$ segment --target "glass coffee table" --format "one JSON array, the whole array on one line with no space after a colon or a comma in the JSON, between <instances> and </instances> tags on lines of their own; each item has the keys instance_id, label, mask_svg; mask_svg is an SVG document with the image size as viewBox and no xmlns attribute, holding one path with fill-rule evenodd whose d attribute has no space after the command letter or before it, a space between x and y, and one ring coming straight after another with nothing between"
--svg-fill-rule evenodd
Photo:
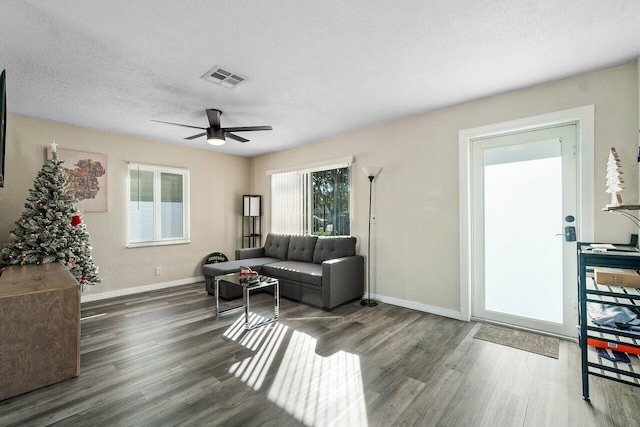
<instances>
[{"instance_id":1,"label":"glass coffee table","mask_svg":"<svg viewBox=\"0 0 640 427\"><path fill-rule=\"evenodd\" d=\"M249 283L240 279L239 273L231 273L214 277L215 284L214 288L216 305L215 312L217 316L244 308L245 324L245 329L250 330L258 328L277 321L279 317L279 280L274 278L260 275L257 283ZM250 325L249 313L250 311L250 296L251 292L262 289L268 288L273 286L274 298L274 315L272 318ZM219 310L219 281L228 282L242 287L243 291L243 304L238 306L223 310Z\"/></svg>"}]
</instances>

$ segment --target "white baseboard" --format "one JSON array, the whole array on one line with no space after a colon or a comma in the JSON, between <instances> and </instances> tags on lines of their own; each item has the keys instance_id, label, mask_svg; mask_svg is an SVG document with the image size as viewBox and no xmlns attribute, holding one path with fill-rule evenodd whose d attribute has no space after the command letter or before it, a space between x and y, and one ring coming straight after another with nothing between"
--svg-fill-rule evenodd
<instances>
[{"instance_id":1,"label":"white baseboard","mask_svg":"<svg viewBox=\"0 0 640 427\"><path fill-rule=\"evenodd\" d=\"M371 294L372 299L373 299L386 303L402 307L433 314L451 318L458 320L462 319L460 311L451 310L419 303L411 301L390 297L375 294Z\"/></svg>"},{"instance_id":2,"label":"white baseboard","mask_svg":"<svg viewBox=\"0 0 640 427\"><path fill-rule=\"evenodd\" d=\"M174 281L146 285L94 294L82 295L81 302L89 302L129 295L173 287L201 282L205 280L204 276L182 279ZM461 321L461 314L459 311L451 310L410 301L376 294L371 294L372 298L378 301L402 307L455 319Z\"/></svg>"},{"instance_id":3,"label":"white baseboard","mask_svg":"<svg viewBox=\"0 0 640 427\"><path fill-rule=\"evenodd\" d=\"M205 281L204 275L197 277L183 279L141 286L134 287L111 291L94 294L82 295L81 300L82 303L112 298L145 292L168 288L183 285L191 284ZM100 286L99 284L94 286Z\"/></svg>"}]
</instances>

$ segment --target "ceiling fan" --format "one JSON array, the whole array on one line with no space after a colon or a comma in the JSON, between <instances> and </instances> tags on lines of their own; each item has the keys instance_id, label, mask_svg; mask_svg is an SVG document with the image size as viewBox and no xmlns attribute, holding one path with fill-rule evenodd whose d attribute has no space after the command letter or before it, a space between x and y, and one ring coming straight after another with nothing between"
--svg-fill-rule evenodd
<instances>
[{"instance_id":1,"label":"ceiling fan","mask_svg":"<svg viewBox=\"0 0 640 427\"><path fill-rule=\"evenodd\" d=\"M190 140L198 138L206 135L208 144L219 146L224 144L227 137L243 143L248 142L249 140L234 134L230 132L261 131L273 130L271 126L257 126L235 127L221 127L220 121L221 111L216 109L207 109L206 113L209 121L210 127L206 128L156 120L151 121L162 123L197 129L205 130L205 132L187 137L185 139Z\"/></svg>"}]
</instances>

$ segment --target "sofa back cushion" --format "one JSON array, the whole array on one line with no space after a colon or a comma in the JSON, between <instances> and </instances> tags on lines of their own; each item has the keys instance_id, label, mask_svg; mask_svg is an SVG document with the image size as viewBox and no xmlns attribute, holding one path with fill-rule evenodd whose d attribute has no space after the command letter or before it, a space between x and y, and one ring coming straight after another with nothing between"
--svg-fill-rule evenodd
<instances>
[{"instance_id":1,"label":"sofa back cushion","mask_svg":"<svg viewBox=\"0 0 640 427\"><path fill-rule=\"evenodd\" d=\"M277 258L283 260L287 260L287 255L289 247L290 235L276 234L269 233L267 236L264 247L265 249L265 257Z\"/></svg>"},{"instance_id":2,"label":"sofa back cushion","mask_svg":"<svg viewBox=\"0 0 640 427\"><path fill-rule=\"evenodd\" d=\"M334 237L322 237L318 238L313 257L313 263L320 264L327 260L349 256L354 256L355 254L356 238L351 236L338 236Z\"/></svg>"},{"instance_id":3,"label":"sofa back cushion","mask_svg":"<svg viewBox=\"0 0 640 427\"><path fill-rule=\"evenodd\" d=\"M315 249L318 238L317 236L291 236L288 251L287 260L292 261L298 261L312 263Z\"/></svg>"}]
</instances>

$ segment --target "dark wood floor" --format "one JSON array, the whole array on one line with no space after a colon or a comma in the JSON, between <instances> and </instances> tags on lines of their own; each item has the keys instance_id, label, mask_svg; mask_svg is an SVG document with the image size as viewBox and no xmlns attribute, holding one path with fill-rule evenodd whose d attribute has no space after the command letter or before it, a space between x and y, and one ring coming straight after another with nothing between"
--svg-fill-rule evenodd
<instances>
[{"instance_id":1,"label":"dark wood floor","mask_svg":"<svg viewBox=\"0 0 640 427\"><path fill-rule=\"evenodd\" d=\"M558 360L471 338L479 326L381 303L377 308L362 308L357 302L337 308L330 313L282 299L280 323L246 333L241 327L241 312L215 318L212 313L214 301L199 284L83 304L81 373L80 377L0 402L0 425L128 426L205 425L246 426L260 425L411 426L640 426L640 389L591 377L591 404L581 400L579 350L575 343L561 342ZM257 315L270 316L271 297L265 294L255 296Z\"/></svg>"}]
</instances>

